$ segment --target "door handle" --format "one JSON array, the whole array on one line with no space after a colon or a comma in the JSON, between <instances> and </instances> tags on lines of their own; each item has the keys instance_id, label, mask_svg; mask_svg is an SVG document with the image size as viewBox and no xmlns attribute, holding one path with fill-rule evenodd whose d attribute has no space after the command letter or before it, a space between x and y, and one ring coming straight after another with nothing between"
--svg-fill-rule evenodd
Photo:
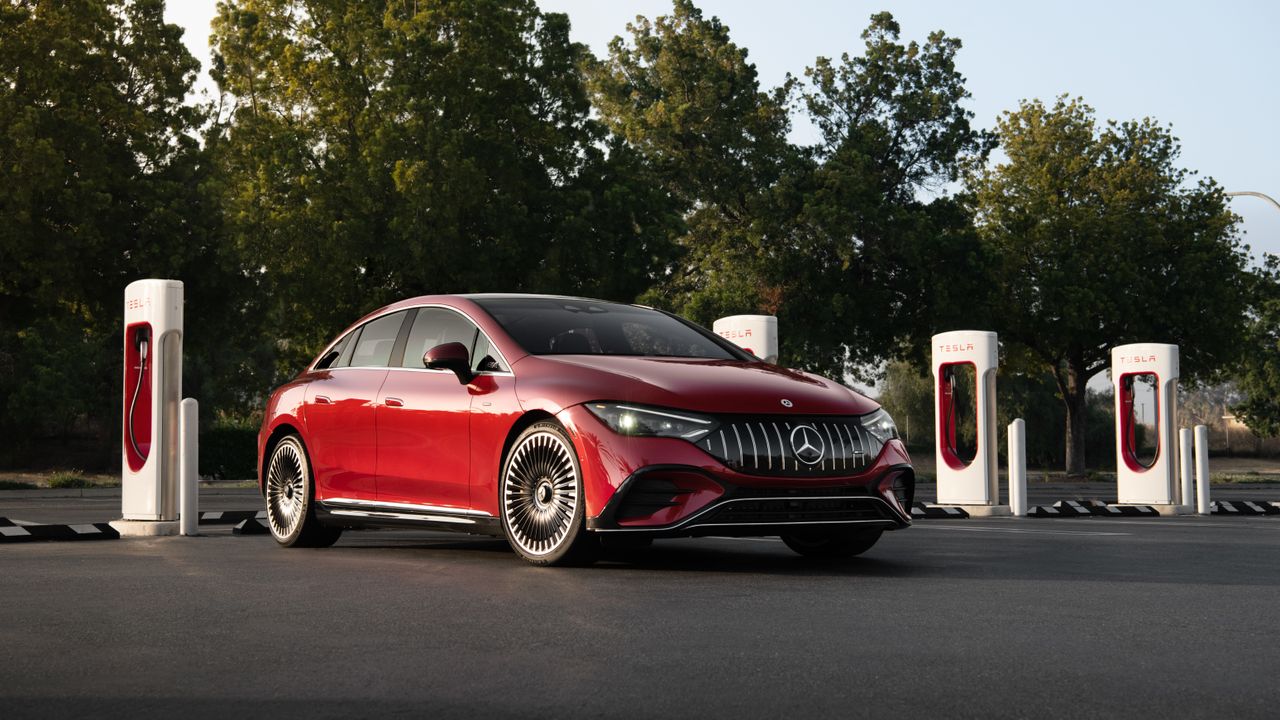
<instances>
[{"instance_id":1,"label":"door handle","mask_svg":"<svg viewBox=\"0 0 1280 720\"><path fill-rule=\"evenodd\" d=\"M392 397L384 397L384 404L388 407L394 407L396 408L403 407L403 402L400 398Z\"/></svg>"},{"instance_id":2,"label":"door handle","mask_svg":"<svg viewBox=\"0 0 1280 720\"><path fill-rule=\"evenodd\" d=\"M316 404L331 404L331 398L325 395L317 395L313 398Z\"/></svg>"}]
</instances>

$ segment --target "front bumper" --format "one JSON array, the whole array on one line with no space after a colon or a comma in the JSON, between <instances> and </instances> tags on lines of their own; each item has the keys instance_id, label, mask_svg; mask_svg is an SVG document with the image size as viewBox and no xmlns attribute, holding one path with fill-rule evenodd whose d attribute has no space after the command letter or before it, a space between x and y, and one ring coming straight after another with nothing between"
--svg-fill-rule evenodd
<instances>
[{"instance_id":1,"label":"front bumper","mask_svg":"<svg viewBox=\"0 0 1280 720\"><path fill-rule=\"evenodd\" d=\"M655 537L714 535L764 536L785 534L803 529L900 529L910 526L910 494L914 488L914 472L904 448L896 441L888 442L874 460L850 476L788 477L749 475L736 471L692 444L679 439L621 436L611 431L586 410L576 406L563 411L559 417L573 437L581 459L587 509L587 528L594 532L637 534ZM901 498L892 490L895 483L908 488L908 497Z\"/></svg>"}]
</instances>

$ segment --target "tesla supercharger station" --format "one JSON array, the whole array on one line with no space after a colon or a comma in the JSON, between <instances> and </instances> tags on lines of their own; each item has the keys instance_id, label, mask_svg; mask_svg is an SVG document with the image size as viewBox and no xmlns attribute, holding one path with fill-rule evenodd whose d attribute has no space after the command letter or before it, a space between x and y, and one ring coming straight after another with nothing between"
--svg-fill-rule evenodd
<instances>
[{"instance_id":1,"label":"tesla supercharger station","mask_svg":"<svg viewBox=\"0 0 1280 720\"><path fill-rule=\"evenodd\" d=\"M1176 408L1179 371L1178 346L1169 344L1139 343L1112 348L1112 376L1115 393L1118 504L1154 505L1163 515L1178 512L1177 507L1188 503L1190 499L1182 497L1177 475ZM1135 384L1143 380L1153 385L1155 410L1154 415L1155 450L1151 458L1144 458L1137 447L1137 428L1139 421L1135 416Z\"/></svg>"},{"instance_id":2,"label":"tesla supercharger station","mask_svg":"<svg viewBox=\"0 0 1280 720\"><path fill-rule=\"evenodd\" d=\"M113 524L121 534L142 535L175 534L178 529L179 425L181 394L184 287L182 281L149 279L132 282L125 290L122 462L122 521Z\"/></svg>"},{"instance_id":3,"label":"tesla supercharger station","mask_svg":"<svg viewBox=\"0 0 1280 720\"><path fill-rule=\"evenodd\" d=\"M719 335L767 362L776 364L778 359L778 341L777 320L776 316L758 315L738 315L718 319L713 324L713 331Z\"/></svg>"},{"instance_id":4,"label":"tesla supercharger station","mask_svg":"<svg viewBox=\"0 0 1280 720\"><path fill-rule=\"evenodd\" d=\"M932 336L932 370L935 383L935 445L938 505L965 505L971 514L1007 514L1008 508L999 504L996 422L996 374L998 367L998 345L996 333L985 331L953 331ZM959 407L957 389L960 373L973 372L976 443L972 458L963 457L958 442Z\"/></svg>"}]
</instances>

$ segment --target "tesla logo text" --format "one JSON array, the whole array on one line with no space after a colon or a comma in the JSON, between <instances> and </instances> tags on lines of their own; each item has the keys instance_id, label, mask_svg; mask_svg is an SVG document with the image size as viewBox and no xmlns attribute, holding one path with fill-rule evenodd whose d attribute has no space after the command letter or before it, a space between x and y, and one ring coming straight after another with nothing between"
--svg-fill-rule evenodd
<instances>
[{"instance_id":1,"label":"tesla logo text","mask_svg":"<svg viewBox=\"0 0 1280 720\"><path fill-rule=\"evenodd\" d=\"M1151 356L1120 356L1118 359L1120 363L1131 364L1152 362L1156 361L1157 357L1153 355Z\"/></svg>"},{"instance_id":2,"label":"tesla logo text","mask_svg":"<svg viewBox=\"0 0 1280 720\"><path fill-rule=\"evenodd\" d=\"M943 353L960 352L974 350L975 346L974 343L955 343L953 344L942 344L937 347L937 351Z\"/></svg>"},{"instance_id":3,"label":"tesla logo text","mask_svg":"<svg viewBox=\"0 0 1280 720\"><path fill-rule=\"evenodd\" d=\"M809 425L798 425L792 431L790 437L791 444L795 457L800 461L808 465L816 464L822 461L825 453L825 444L817 429Z\"/></svg>"},{"instance_id":4,"label":"tesla logo text","mask_svg":"<svg viewBox=\"0 0 1280 720\"><path fill-rule=\"evenodd\" d=\"M718 331L718 334L727 339L752 338L752 330L748 328L749 329L731 329Z\"/></svg>"}]
</instances>

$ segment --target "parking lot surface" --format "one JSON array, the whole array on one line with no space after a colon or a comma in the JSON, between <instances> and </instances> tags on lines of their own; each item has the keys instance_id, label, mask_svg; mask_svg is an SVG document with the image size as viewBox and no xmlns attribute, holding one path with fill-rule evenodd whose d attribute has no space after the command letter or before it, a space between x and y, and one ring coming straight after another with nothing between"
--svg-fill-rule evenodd
<instances>
[{"instance_id":1,"label":"parking lot surface","mask_svg":"<svg viewBox=\"0 0 1280 720\"><path fill-rule=\"evenodd\" d=\"M839 563L806 562L774 539L705 539L661 541L647 552L583 568L541 569L522 564L499 540L414 531L350 531L330 550L284 550L269 537L233 537L228 527L205 527L206 537L1 545L0 704L5 719L64 717L665 717L868 717L934 715L949 717L1275 717L1280 703L1280 517L1213 518L919 521L912 529L889 534L864 557ZM25 520L105 520L120 506L113 498L0 499L0 514ZM254 508L251 492L204 497L203 510Z\"/></svg>"}]
</instances>

